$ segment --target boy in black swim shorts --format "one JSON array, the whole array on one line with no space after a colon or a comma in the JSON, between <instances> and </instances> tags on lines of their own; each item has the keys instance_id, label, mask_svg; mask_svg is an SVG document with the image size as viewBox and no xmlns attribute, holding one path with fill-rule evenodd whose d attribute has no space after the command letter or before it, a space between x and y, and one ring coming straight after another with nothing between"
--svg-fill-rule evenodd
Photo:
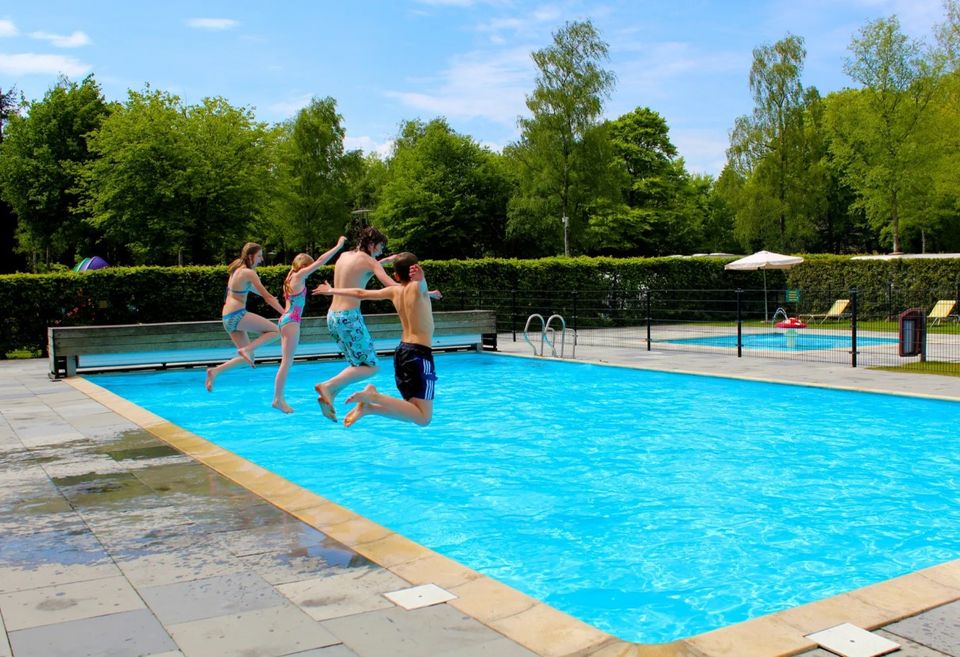
<instances>
[{"instance_id":1,"label":"boy in black swim shorts","mask_svg":"<svg viewBox=\"0 0 960 657\"><path fill-rule=\"evenodd\" d=\"M327 282L316 288L315 293L329 295L342 295L362 299L388 299L392 301L399 315L402 328L402 337L394 358L396 385L404 399L398 399L381 393L371 384L347 399L348 403L356 402L356 406L345 416L345 425L350 426L366 414L374 414L415 423L422 426L428 425L432 419L434 392L436 376L432 354L432 339L434 327L431 300L423 272L415 255L401 252L394 260L394 276L400 285L371 290L356 288L331 288Z\"/></svg>"}]
</instances>

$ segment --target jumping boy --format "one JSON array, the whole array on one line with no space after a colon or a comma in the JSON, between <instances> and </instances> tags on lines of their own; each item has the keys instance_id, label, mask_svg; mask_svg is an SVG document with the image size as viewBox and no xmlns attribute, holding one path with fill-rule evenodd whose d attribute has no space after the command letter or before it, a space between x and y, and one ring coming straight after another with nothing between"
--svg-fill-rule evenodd
<instances>
[{"instance_id":1,"label":"jumping boy","mask_svg":"<svg viewBox=\"0 0 960 657\"><path fill-rule=\"evenodd\" d=\"M360 299L337 295L332 301L327 316L327 327L348 362L347 366L335 376L315 385L319 404L325 417L336 423L334 400L341 389L351 383L373 376L379 369L376 351L360 311ZM376 259L382 254L387 242L386 236L373 227L367 227L361 232L356 249L342 254L335 265L333 283L338 288L364 288L373 275L385 286L395 286L399 284L384 271L383 263L389 262L393 258ZM319 287L313 290L313 294L319 294Z\"/></svg>"},{"instance_id":2,"label":"jumping boy","mask_svg":"<svg viewBox=\"0 0 960 657\"><path fill-rule=\"evenodd\" d=\"M415 255L405 251L394 258L394 277L400 284L373 290L358 288L335 288L324 282L314 290L317 294L344 296L359 299L389 299L394 305L400 318L402 329L401 342L394 355L395 381L403 400L380 393L372 384L350 396L346 402L357 404L345 417L345 425L350 426L367 414L374 414L415 423L421 426L427 426L432 419L434 392L436 377L432 353L432 340L434 328L431 300L423 271Z\"/></svg>"}]
</instances>

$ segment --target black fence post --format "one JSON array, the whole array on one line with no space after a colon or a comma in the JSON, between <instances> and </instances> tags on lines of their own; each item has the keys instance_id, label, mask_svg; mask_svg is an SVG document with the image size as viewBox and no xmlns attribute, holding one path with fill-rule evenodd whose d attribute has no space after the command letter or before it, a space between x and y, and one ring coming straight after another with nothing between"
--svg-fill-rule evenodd
<instances>
[{"instance_id":1,"label":"black fence post","mask_svg":"<svg viewBox=\"0 0 960 657\"><path fill-rule=\"evenodd\" d=\"M578 307L578 291L573 289L572 296L573 311L572 322L572 330L576 333L577 329Z\"/></svg>"},{"instance_id":2,"label":"black fence post","mask_svg":"<svg viewBox=\"0 0 960 657\"><path fill-rule=\"evenodd\" d=\"M516 326L517 314L517 291L514 287L511 291L512 304L511 302L511 329L513 342L517 342L517 330Z\"/></svg>"},{"instance_id":3,"label":"black fence post","mask_svg":"<svg viewBox=\"0 0 960 657\"><path fill-rule=\"evenodd\" d=\"M736 288L736 313L737 335L737 354L738 358L742 357L742 294L743 290L740 288Z\"/></svg>"},{"instance_id":4,"label":"black fence post","mask_svg":"<svg viewBox=\"0 0 960 657\"><path fill-rule=\"evenodd\" d=\"M648 288L644 288L645 302L645 309L646 339L647 351L651 351L652 346L651 331L652 322L651 311L651 290Z\"/></svg>"},{"instance_id":5,"label":"black fence post","mask_svg":"<svg viewBox=\"0 0 960 657\"><path fill-rule=\"evenodd\" d=\"M857 368L857 337L858 315L858 288L851 288L850 292L851 298L851 367Z\"/></svg>"}]
</instances>

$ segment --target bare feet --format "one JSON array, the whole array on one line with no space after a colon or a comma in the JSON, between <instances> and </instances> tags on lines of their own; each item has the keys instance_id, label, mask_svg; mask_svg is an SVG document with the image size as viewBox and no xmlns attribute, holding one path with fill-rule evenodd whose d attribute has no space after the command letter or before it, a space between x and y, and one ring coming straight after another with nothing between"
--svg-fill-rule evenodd
<instances>
[{"instance_id":1,"label":"bare feet","mask_svg":"<svg viewBox=\"0 0 960 657\"><path fill-rule=\"evenodd\" d=\"M242 358L252 367L256 367L255 361L253 359L252 355L244 348L239 348L237 351L238 355Z\"/></svg>"},{"instance_id":2,"label":"bare feet","mask_svg":"<svg viewBox=\"0 0 960 657\"><path fill-rule=\"evenodd\" d=\"M344 425L347 427L351 426L367 413L367 404L363 402L359 402L351 411L349 411L345 417Z\"/></svg>"},{"instance_id":3,"label":"bare feet","mask_svg":"<svg viewBox=\"0 0 960 657\"><path fill-rule=\"evenodd\" d=\"M207 368L206 372L206 376L205 387L208 392L212 392L215 379L216 375L214 368Z\"/></svg>"},{"instance_id":4,"label":"bare feet","mask_svg":"<svg viewBox=\"0 0 960 657\"><path fill-rule=\"evenodd\" d=\"M287 404L282 398L281 400L274 400L272 404L273 407L278 409L287 414L293 413L294 409Z\"/></svg>"},{"instance_id":5,"label":"bare feet","mask_svg":"<svg viewBox=\"0 0 960 657\"><path fill-rule=\"evenodd\" d=\"M375 401L372 397L379 393L373 384L367 384L363 389L348 397L347 403L352 403L356 402L365 403Z\"/></svg>"},{"instance_id":6,"label":"bare feet","mask_svg":"<svg viewBox=\"0 0 960 657\"><path fill-rule=\"evenodd\" d=\"M329 391L324 383L319 383L314 386L318 396L317 400L321 408L323 415L332 421L336 423L337 421L335 409L333 405L333 398L330 396Z\"/></svg>"},{"instance_id":7,"label":"bare feet","mask_svg":"<svg viewBox=\"0 0 960 657\"><path fill-rule=\"evenodd\" d=\"M346 415L344 424L347 428L351 426L367 413L368 409L368 404L373 400L372 398L379 393L373 384L368 384L366 387L350 396L347 400L348 403L357 402L357 405Z\"/></svg>"}]
</instances>

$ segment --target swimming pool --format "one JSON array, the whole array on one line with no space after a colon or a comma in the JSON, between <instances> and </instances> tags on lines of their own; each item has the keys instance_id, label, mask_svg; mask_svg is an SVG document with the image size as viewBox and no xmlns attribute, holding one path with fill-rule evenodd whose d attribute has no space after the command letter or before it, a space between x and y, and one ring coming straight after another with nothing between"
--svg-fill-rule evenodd
<instances>
[{"instance_id":1,"label":"swimming pool","mask_svg":"<svg viewBox=\"0 0 960 657\"><path fill-rule=\"evenodd\" d=\"M368 417L349 430L322 419L310 392L311 383L339 370L341 363L300 363L292 369L289 400L300 412L284 417L269 407L273 366L223 375L213 396L202 392L203 370L93 376L91 380L285 477L432 548L626 640L660 643L835 594L954 558L960 553L956 527L960 467L951 458L960 405L955 403L548 361L459 354L438 356L439 388L435 423L424 429ZM391 390L389 371L375 382Z\"/></svg>"},{"instance_id":2,"label":"swimming pool","mask_svg":"<svg viewBox=\"0 0 960 657\"><path fill-rule=\"evenodd\" d=\"M743 333L741 341L743 349L762 349L782 351L799 351L822 350L840 348L851 350L851 336L795 331L792 336L785 331L761 333ZM737 335L723 335L717 336L669 339L663 342L677 344L732 348L737 348ZM898 343L897 338L858 336L857 341L858 348Z\"/></svg>"}]
</instances>

